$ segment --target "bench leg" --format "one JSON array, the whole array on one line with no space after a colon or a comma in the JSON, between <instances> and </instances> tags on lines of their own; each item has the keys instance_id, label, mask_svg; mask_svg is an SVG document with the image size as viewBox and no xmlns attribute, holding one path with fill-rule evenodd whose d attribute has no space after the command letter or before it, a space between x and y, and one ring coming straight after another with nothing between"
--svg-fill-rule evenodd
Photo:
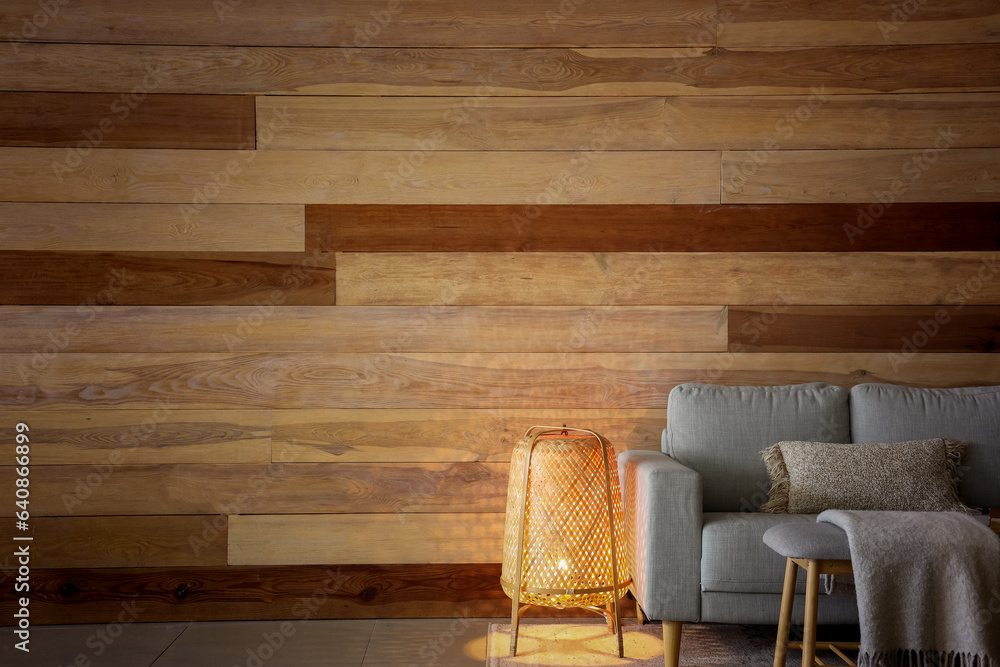
<instances>
[{"instance_id":1,"label":"bench leg","mask_svg":"<svg viewBox=\"0 0 1000 667\"><path fill-rule=\"evenodd\" d=\"M681 633L682 623L674 621L663 621L664 655L665 663L665 667L678 667L679 660Z\"/></svg>"},{"instance_id":2,"label":"bench leg","mask_svg":"<svg viewBox=\"0 0 1000 667\"><path fill-rule=\"evenodd\" d=\"M819 561L810 559L808 563L802 650L803 654L802 667L813 667L815 663L818 607L819 584L820 574Z\"/></svg>"},{"instance_id":3,"label":"bench leg","mask_svg":"<svg viewBox=\"0 0 1000 667\"><path fill-rule=\"evenodd\" d=\"M785 667L794 600L798 566L791 558L787 557L780 613L773 667Z\"/></svg>"}]
</instances>

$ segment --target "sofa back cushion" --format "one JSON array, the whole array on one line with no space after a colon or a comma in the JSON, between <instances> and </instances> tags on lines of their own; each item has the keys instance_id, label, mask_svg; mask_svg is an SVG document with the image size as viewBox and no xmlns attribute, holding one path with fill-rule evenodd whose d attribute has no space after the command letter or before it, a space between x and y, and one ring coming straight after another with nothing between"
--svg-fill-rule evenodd
<instances>
[{"instance_id":1,"label":"sofa back cushion","mask_svg":"<svg viewBox=\"0 0 1000 667\"><path fill-rule=\"evenodd\" d=\"M687 383L676 386L669 394L667 427L663 436L663 451L685 465L701 474L703 482L703 512L753 511L767 500L769 478L761 456L763 450L783 440L801 440L823 442L850 442L850 420L847 390L824 383L764 387L715 385Z\"/></svg>"},{"instance_id":2,"label":"sofa back cushion","mask_svg":"<svg viewBox=\"0 0 1000 667\"><path fill-rule=\"evenodd\" d=\"M905 387L896 385L872 383L857 385L850 392L852 432L855 442L897 442L938 437L967 442L967 454L959 469L958 495L968 505L981 508L1000 507L1000 386L955 388L950 389Z\"/></svg>"}]
</instances>

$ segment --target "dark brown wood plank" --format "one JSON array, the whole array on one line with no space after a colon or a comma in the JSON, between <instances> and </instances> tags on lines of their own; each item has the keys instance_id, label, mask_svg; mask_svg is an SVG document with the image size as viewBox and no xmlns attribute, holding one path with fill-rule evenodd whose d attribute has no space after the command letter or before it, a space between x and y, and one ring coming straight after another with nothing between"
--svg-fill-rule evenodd
<instances>
[{"instance_id":1,"label":"dark brown wood plank","mask_svg":"<svg viewBox=\"0 0 1000 667\"><path fill-rule=\"evenodd\" d=\"M82 516L218 514L285 514L434 512L504 512L509 464L503 463L467 463L354 464L338 463L247 465L184 464L135 466L106 464L97 466L36 466L31 469L31 516ZM2 466L0 476L7 488L14 488L15 469ZM12 516L16 509L12 503L0 513Z\"/></svg>"},{"instance_id":2,"label":"dark brown wood plank","mask_svg":"<svg viewBox=\"0 0 1000 667\"><path fill-rule=\"evenodd\" d=\"M228 518L217 514L208 516L173 516L31 517L31 533L17 532L13 521L4 521L0 531L0 537L6 544L17 544L12 538L31 534L34 539L30 544L31 562L44 569L223 566L227 564Z\"/></svg>"},{"instance_id":3,"label":"dark brown wood plank","mask_svg":"<svg viewBox=\"0 0 1000 667\"><path fill-rule=\"evenodd\" d=\"M461 96L514 95L657 96L666 95L829 94L889 92L973 92L1000 91L1000 44L869 46L740 49L702 48L566 49L348 49L95 45L67 44L23 44L18 54L0 61L0 91L127 92L143 84L151 68L159 68L156 84L158 93Z\"/></svg>"},{"instance_id":4,"label":"dark brown wood plank","mask_svg":"<svg viewBox=\"0 0 1000 667\"><path fill-rule=\"evenodd\" d=\"M99 316L105 305L335 305L335 254L319 252L287 253L104 253L0 251L0 304L47 305L79 305L77 320L66 325L85 325Z\"/></svg>"},{"instance_id":5,"label":"dark brown wood plank","mask_svg":"<svg viewBox=\"0 0 1000 667\"><path fill-rule=\"evenodd\" d=\"M124 602L142 609L142 622L344 618L509 617L510 601L500 587L500 563L492 564L293 566L261 567L228 567L48 570L32 569L31 619L33 624L90 623L117 622ZM593 615L585 610L548 610L532 607L527 616L548 616ZM13 595L0 598L0 614L12 619L15 609ZM6 571L0 572L0 584L7 588L14 575L7 555ZM634 604L628 599L623 606L626 614L634 614Z\"/></svg>"},{"instance_id":6,"label":"dark brown wood plank","mask_svg":"<svg viewBox=\"0 0 1000 667\"><path fill-rule=\"evenodd\" d=\"M997 250L1000 246L1000 203L924 204L899 204L886 208L877 222L869 222L865 207L845 204L695 205L557 205L544 207L499 205L306 205L306 250L353 252L511 252L522 251L637 252L896 251Z\"/></svg>"},{"instance_id":7,"label":"dark brown wood plank","mask_svg":"<svg viewBox=\"0 0 1000 667\"><path fill-rule=\"evenodd\" d=\"M25 92L0 92L0 146L68 147L82 154L92 147L226 149L254 148L255 144L255 109L253 96L131 94L92 94Z\"/></svg>"},{"instance_id":8,"label":"dark brown wood plank","mask_svg":"<svg viewBox=\"0 0 1000 667\"><path fill-rule=\"evenodd\" d=\"M773 306L764 308L744 306L729 308L729 351L736 352L890 352L908 356L917 352L1000 352L1000 306L975 306L957 302L943 306L788 306L777 311Z\"/></svg>"},{"instance_id":9,"label":"dark brown wood plank","mask_svg":"<svg viewBox=\"0 0 1000 667\"><path fill-rule=\"evenodd\" d=\"M5 0L4 13L0 17L0 34L14 33L13 40L30 39L41 41L63 42L307 46L394 46L417 47L437 46L642 45L695 45L711 43L714 37L715 0L674 0L667 5L659 0L632 0L627 4L578 1L540 3L535 0L357 0L333 3L316 0L295 0L277 5L262 0L172 0L168 11L152 0L103 0L99 3L60 2L57 11L37 30L24 27L23 20L39 13L38 0Z\"/></svg>"}]
</instances>

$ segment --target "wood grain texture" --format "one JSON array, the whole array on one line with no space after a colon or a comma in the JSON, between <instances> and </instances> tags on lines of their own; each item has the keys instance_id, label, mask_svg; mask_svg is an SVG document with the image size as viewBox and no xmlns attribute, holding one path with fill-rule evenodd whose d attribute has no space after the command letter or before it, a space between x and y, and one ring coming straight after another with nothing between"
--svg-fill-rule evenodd
<instances>
[{"instance_id":1,"label":"wood grain texture","mask_svg":"<svg viewBox=\"0 0 1000 667\"><path fill-rule=\"evenodd\" d=\"M634 0L628 4L583 2L542 4L529 0L486 1L482 0L359 0L335 5L307 0L282 3L279 12L268 2L250 0L228 3L207 3L200 0L175 0L167 13L154 3L119 0L105 0L99 7L63 5L35 39L57 42L156 44L184 44L371 47L597 45L692 45L708 43L714 38L715 3L707 0L676 0L665 6L656 0ZM39 6L29 0L9 0L0 21L0 34L22 32L22 18L39 12Z\"/></svg>"},{"instance_id":2,"label":"wood grain texture","mask_svg":"<svg viewBox=\"0 0 1000 667\"><path fill-rule=\"evenodd\" d=\"M34 539L30 546L32 564L41 569L166 567L222 566L227 562L227 516L162 516L132 517L128 516L78 517L32 517L30 534ZM0 531L0 538L11 545L13 536L27 534L15 530L13 521L5 521Z\"/></svg>"},{"instance_id":3,"label":"wood grain texture","mask_svg":"<svg viewBox=\"0 0 1000 667\"><path fill-rule=\"evenodd\" d=\"M176 205L18 203L0 203L0 235L5 250L52 251L110 251L114 252L143 251L204 252L300 252L305 250L304 233L304 206L297 205L258 206L254 205L212 205L197 211L185 212Z\"/></svg>"},{"instance_id":4,"label":"wood grain texture","mask_svg":"<svg viewBox=\"0 0 1000 667\"><path fill-rule=\"evenodd\" d=\"M272 461L270 412L261 410L228 410L222 411L176 410L170 407L169 399L165 399L160 408L147 410L73 411L24 411L17 418L31 427L31 440L45 444L32 450L31 465L126 465L189 463L228 464L266 464ZM15 442L0 442L0 465L14 465Z\"/></svg>"},{"instance_id":5,"label":"wood grain texture","mask_svg":"<svg viewBox=\"0 0 1000 667\"><path fill-rule=\"evenodd\" d=\"M937 146L920 150L779 151L758 155L742 152L723 153L722 182L722 203L877 203L881 209L896 202L994 202L1000 199L1000 148L964 149L947 147L954 129L942 128Z\"/></svg>"},{"instance_id":6,"label":"wood grain texture","mask_svg":"<svg viewBox=\"0 0 1000 667\"><path fill-rule=\"evenodd\" d=\"M829 94L1000 91L1000 45L984 44L735 49L716 48L710 45L684 48L394 49L389 48L343 49L269 47L88 45L26 43L0 61L0 90L119 93L154 84L158 93L258 95L262 94L467 96L470 100L488 96L643 96L688 95L811 94L818 88ZM258 131L268 119L258 118Z\"/></svg>"},{"instance_id":7,"label":"wood grain texture","mask_svg":"<svg viewBox=\"0 0 1000 667\"><path fill-rule=\"evenodd\" d=\"M903 366L891 355L880 353L839 354L691 353L634 354L508 354L468 353L388 354L378 358L365 354L107 354L99 355L63 353L24 384L16 375L25 355L0 355L0 410L13 414L29 409L158 409L166 401L177 409L374 409L662 409L673 386L682 382L775 385L819 380L848 387L860 382L889 382L919 386L960 386L1000 383L1000 369L970 354L925 354ZM325 470L319 463L295 474ZM245 485L250 468L239 473ZM193 477L182 485L197 484ZM138 489L146 482L133 481Z\"/></svg>"},{"instance_id":8,"label":"wood grain texture","mask_svg":"<svg viewBox=\"0 0 1000 667\"><path fill-rule=\"evenodd\" d=\"M959 131L954 147L996 146L1000 141L1000 130L995 117L1000 95L987 93L856 95L764 96L756 95L625 98L612 97L516 98L489 97L472 101L435 97L309 97L265 96L256 98L259 114L284 113L291 120L268 134L272 141L261 144L268 149L315 150L573 150L581 148L607 150L698 150L910 148L933 146L940 128L952 126Z\"/></svg>"},{"instance_id":9,"label":"wood grain texture","mask_svg":"<svg viewBox=\"0 0 1000 667\"><path fill-rule=\"evenodd\" d=\"M394 564L467 563L492 563L502 556L505 515L502 511L497 513L470 513L325 515L243 515L230 517L229 565Z\"/></svg>"},{"instance_id":10,"label":"wood grain texture","mask_svg":"<svg viewBox=\"0 0 1000 667\"><path fill-rule=\"evenodd\" d=\"M61 351L90 352L224 352L247 351L323 351L385 353L402 352L632 352L719 351L726 350L725 311L718 306L614 307L486 307L441 306L425 307L366 307L284 306L264 303L254 306L117 307L106 311L71 334L60 330L79 316L75 307L37 306L12 306L0 309L0 352L27 353Z\"/></svg>"},{"instance_id":11,"label":"wood grain texture","mask_svg":"<svg viewBox=\"0 0 1000 667\"><path fill-rule=\"evenodd\" d=\"M123 603L136 604L144 609L143 618L167 621L192 621L339 618L503 617L510 614L510 600L500 588L500 563L482 564L465 563L426 565L381 565L161 568L124 569L32 570L32 622L36 624L117 622ZM530 609L526 616L546 616L593 615L589 611ZM0 599L0 613L11 619L15 609L12 595ZM623 609L635 608L631 600L624 600ZM10 570L0 573L0 578L13 576Z\"/></svg>"},{"instance_id":12,"label":"wood grain texture","mask_svg":"<svg viewBox=\"0 0 1000 667\"><path fill-rule=\"evenodd\" d=\"M87 94L31 92L0 92L0 146L27 146L68 147L64 160L83 159L90 148L162 148L229 149L253 148L256 140L254 99L248 96L192 95L161 95L130 91L122 94ZM0 25L13 16L9 14L0 15Z\"/></svg>"},{"instance_id":13,"label":"wood grain texture","mask_svg":"<svg viewBox=\"0 0 1000 667\"><path fill-rule=\"evenodd\" d=\"M752 305L928 305L961 301L977 304L1000 303L997 252L946 253L454 253L344 253L338 255L337 303L344 305L408 305L459 304L538 305L573 304L657 305L709 304ZM980 284L965 297L960 293L962 286Z\"/></svg>"},{"instance_id":14,"label":"wood grain texture","mask_svg":"<svg viewBox=\"0 0 1000 667\"><path fill-rule=\"evenodd\" d=\"M503 512L506 499L508 465L503 463L425 463L393 464L303 463L276 465L233 465L183 464L140 466L106 464L99 466L39 466L32 469L32 515L36 517L55 516L135 516L201 514L317 514L366 513ZM0 479L14 489L14 468L0 466ZM13 516L13 502L6 516Z\"/></svg>"},{"instance_id":15,"label":"wood grain texture","mask_svg":"<svg viewBox=\"0 0 1000 667\"><path fill-rule=\"evenodd\" d=\"M86 168L54 172L51 150L35 148L0 148L0 200L144 203L173 202L180 214L195 217L210 204L294 204L395 202L401 204L526 203L717 203L720 153L711 151L639 152L460 152L441 159L414 152L212 151L95 149L86 160Z\"/></svg>"},{"instance_id":16,"label":"wood grain texture","mask_svg":"<svg viewBox=\"0 0 1000 667\"><path fill-rule=\"evenodd\" d=\"M273 455L275 460L289 462L347 462L476 461L509 462L511 452L529 427L536 425L582 425L601 434L619 451L634 449L659 451L661 431L665 427L666 409L626 410L546 410L542 409L500 410L441 409L435 410L327 409L323 410L276 410L272 413L273 427Z\"/></svg>"},{"instance_id":17,"label":"wood grain texture","mask_svg":"<svg viewBox=\"0 0 1000 667\"><path fill-rule=\"evenodd\" d=\"M0 251L0 304L73 305L75 316L63 321L54 334L58 337L78 331L106 313L108 305L250 305L265 307L272 305L335 305L335 254L316 251L296 253L200 253L196 255L161 253L103 253Z\"/></svg>"},{"instance_id":18,"label":"wood grain texture","mask_svg":"<svg viewBox=\"0 0 1000 667\"><path fill-rule=\"evenodd\" d=\"M916 352L997 352L1000 348L1000 306L969 306L958 303L948 306L882 306L874 307L852 306L792 306L777 314L771 310L754 307L729 307L729 351L807 352L835 352L884 351L909 355Z\"/></svg>"},{"instance_id":19,"label":"wood grain texture","mask_svg":"<svg viewBox=\"0 0 1000 667\"><path fill-rule=\"evenodd\" d=\"M720 0L718 4L718 45L725 47L946 43L996 42L1000 33L1000 10L992 0L961 0L931 3L919 2L908 4L885 0L878 0L861 4L847 0L818 1L770 0L747 2L743 0Z\"/></svg>"},{"instance_id":20,"label":"wood grain texture","mask_svg":"<svg viewBox=\"0 0 1000 667\"><path fill-rule=\"evenodd\" d=\"M666 252L704 252L967 251L1000 249L1000 203L896 204L884 210L878 224L868 223L865 210L849 204L666 205L555 205L542 207L507 205L311 205L306 207L306 242L309 249L349 252ZM845 232L845 225L859 227L860 234Z\"/></svg>"}]
</instances>

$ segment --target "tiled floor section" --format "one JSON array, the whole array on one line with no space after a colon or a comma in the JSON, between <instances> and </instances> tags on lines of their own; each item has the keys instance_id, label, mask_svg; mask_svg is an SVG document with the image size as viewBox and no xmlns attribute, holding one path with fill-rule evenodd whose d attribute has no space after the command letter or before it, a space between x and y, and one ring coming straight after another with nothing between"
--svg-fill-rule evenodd
<instances>
[{"instance_id":1,"label":"tiled floor section","mask_svg":"<svg viewBox=\"0 0 1000 667\"><path fill-rule=\"evenodd\" d=\"M1 628L0 666L10 667L484 667L488 624L506 622L510 619L445 619L403 619L282 621L63 626L38 626L31 629L29 654L15 649L12 627ZM527 623L554 619L524 619ZM567 622L580 622L585 619L576 618ZM597 617L593 622L604 623Z\"/></svg>"}]
</instances>

